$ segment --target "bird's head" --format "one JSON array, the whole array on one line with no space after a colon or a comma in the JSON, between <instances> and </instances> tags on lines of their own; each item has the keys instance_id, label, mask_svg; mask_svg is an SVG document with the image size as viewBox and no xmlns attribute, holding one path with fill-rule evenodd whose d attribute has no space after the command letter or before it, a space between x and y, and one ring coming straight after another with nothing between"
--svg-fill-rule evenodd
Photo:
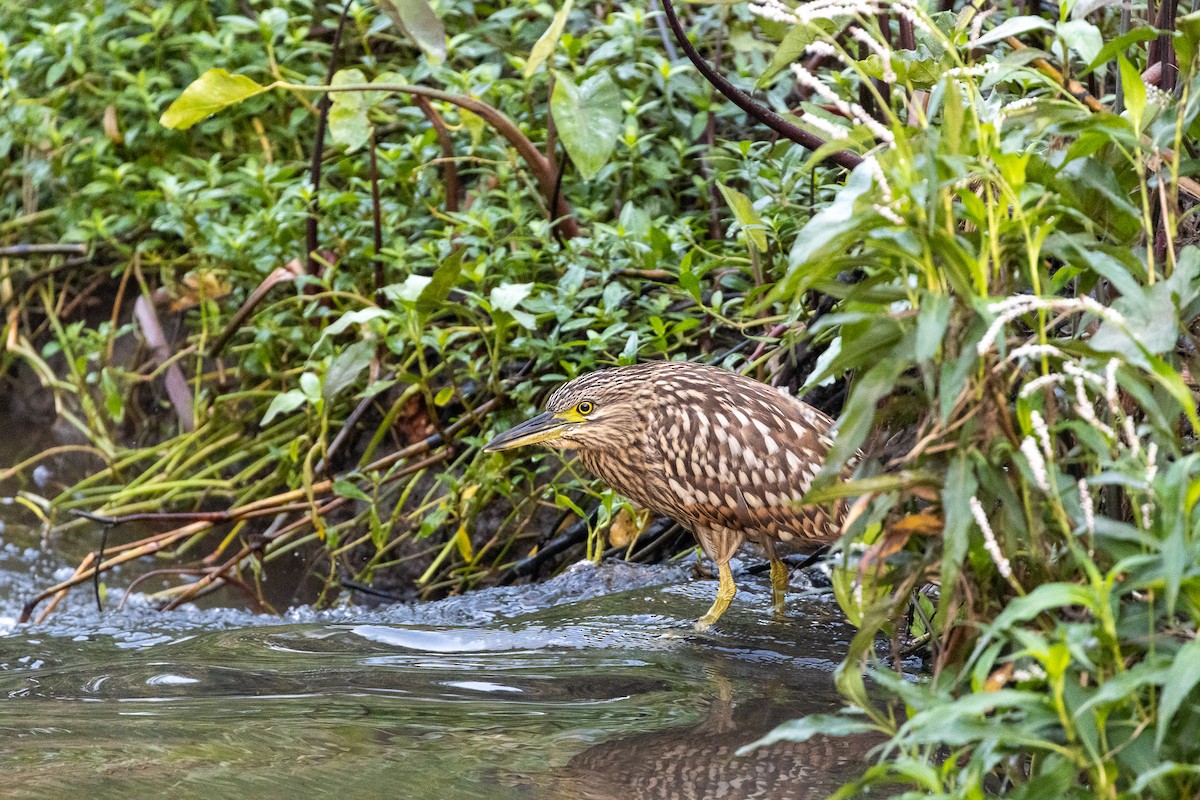
<instances>
[{"instance_id":1,"label":"bird's head","mask_svg":"<svg viewBox=\"0 0 1200 800\"><path fill-rule=\"evenodd\" d=\"M558 449L601 448L623 447L633 437L646 413L645 385L643 381L629 379L628 367L596 371L579 377L560 386L549 398L544 412L523 422L492 439L483 449L488 452L502 451L532 444L541 444Z\"/></svg>"}]
</instances>

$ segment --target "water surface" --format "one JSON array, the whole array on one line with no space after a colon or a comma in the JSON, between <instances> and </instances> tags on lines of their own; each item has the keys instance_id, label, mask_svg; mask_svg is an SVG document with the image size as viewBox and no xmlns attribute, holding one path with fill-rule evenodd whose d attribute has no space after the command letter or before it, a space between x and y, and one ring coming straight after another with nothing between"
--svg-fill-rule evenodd
<instances>
[{"instance_id":1,"label":"water surface","mask_svg":"<svg viewBox=\"0 0 1200 800\"><path fill-rule=\"evenodd\" d=\"M376 609L296 610L279 619L230 610L194 609L165 614L135 605L99 614L81 597L41 627L15 626L12 603L0 606L0 753L7 796L37 798L78 796L273 797L553 798L821 797L858 769L868 744L841 741L775 745L738 759L733 752L788 718L838 707L830 674L851 635L832 604L818 597L793 602L786 620L772 618L766 581L750 576L718 631L700 636L686 626L708 606L715 582L692 579L684 568L584 565L539 586L487 590L434 603ZM31 554L9 548L0 568L10 576Z\"/></svg>"}]
</instances>

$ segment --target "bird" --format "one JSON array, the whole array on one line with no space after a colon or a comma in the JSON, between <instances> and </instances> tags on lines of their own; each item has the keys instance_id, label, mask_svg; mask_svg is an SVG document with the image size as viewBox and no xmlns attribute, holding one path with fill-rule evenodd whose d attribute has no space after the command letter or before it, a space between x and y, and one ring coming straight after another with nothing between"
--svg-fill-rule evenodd
<instances>
[{"instance_id":1,"label":"bird","mask_svg":"<svg viewBox=\"0 0 1200 800\"><path fill-rule=\"evenodd\" d=\"M779 550L814 548L838 539L846 512L843 500L829 508L800 502L818 475L834 442L834 419L785 391L723 368L685 361L660 361L596 370L562 384L547 399L545 411L492 438L483 449L490 453L536 444L573 452L587 470L638 505L670 518L692 532L705 553L717 564L719 582L716 598L707 612L694 623L697 630L708 630L726 612L737 590L728 562L747 539L761 547L770 561L773 606L781 614L789 576Z\"/></svg>"}]
</instances>

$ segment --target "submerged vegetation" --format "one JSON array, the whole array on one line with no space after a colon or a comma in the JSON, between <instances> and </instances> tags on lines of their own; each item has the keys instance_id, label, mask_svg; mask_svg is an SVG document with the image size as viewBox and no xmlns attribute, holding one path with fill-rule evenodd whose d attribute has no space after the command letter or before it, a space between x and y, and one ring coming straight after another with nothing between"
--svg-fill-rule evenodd
<instances>
[{"instance_id":1,"label":"submerged vegetation","mask_svg":"<svg viewBox=\"0 0 1200 800\"><path fill-rule=\"evenodd\" d=\"M891 743L847 795L912 791L923 796L1188 797L1200 792L1200 532L1196 341L1200 326L1199 20L1169 4L1127 7L1081 1L1052 8L825 2L690 6L681 20L671 3L572 6L399 2L329 7L298 3L110 3L0 11L0 291L7 327L0 369L14 387L37 381L99 468L54 496L26 486L20 497L54 537L94 536L94 524L69 512L163 526L164 533L113 542L39 602L143 554L172 554L193 564L158 598L171 605L227 585L258 598L257 579L285 554L306 553L326 592L367 583L422 597L534 574L565 554L656 558L679 547L679 533L656 525L638 533L620 498L584 482L554 456L516 462L479 451L484 437L528 413L547 387L599 366L665 357L705 359L795 388L839 419L839 437L812 500L851 499L851 519L833 570L834 593L860 631L837 678L847 713L787 724L774 737L882 731ZM923 646L930 672L913 681L905 656ZM860 447L866 454L849 483L834 480ZM40 454L0 475L29 481Z\"/></svg>"}]
</instances>

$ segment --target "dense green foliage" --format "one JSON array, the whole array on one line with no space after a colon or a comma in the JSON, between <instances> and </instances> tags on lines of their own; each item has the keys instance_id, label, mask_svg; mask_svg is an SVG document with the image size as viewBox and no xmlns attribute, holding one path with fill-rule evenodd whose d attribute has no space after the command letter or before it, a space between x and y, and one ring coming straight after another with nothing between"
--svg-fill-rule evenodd
<instances>
[{"instance_id":1,"label":"dense green foliage","mask_svg":"<svg viewBox=\"0 0 1200 800\"><path fill-rule=\"evenodd\" d=\"M931 92L922 116L897 111L885 117L892 138L798 234L776 298L815 287L845 296L837 315L812 330L839 342L826 371L856 375L842 418L836 456L847 458L873 428L909 429L906 453L866 468L878 476L827 488L824 495L857 495L855 531L876 544L840 580L842 601L862 627L838 683L864 717L807 720L779 734L802 737L832 729L882 731L891 736L890 758L859 785L900 780L935 796L976 797L983 787L1029 797L1193 796L1199 788L1197 625L1200 621L1200 482L1195 392L1181 372L1196 375L1195 341L1200 319L1200 249L1187 241L1197 187L1179 178L1193 172L1199 103L1195 47L1200 17L1181 18L1179 96L1147 88L1127 57L1145 63L1136 48L1099 53L1100 31L1065 10L1059 28L1039 19L1009 18L998 31L1052 30L1069 46L1062 73L1080 75L1107 65L1109 87L1119 67L1126 109L1122 116L1092 109L1031 64L1027 52L980 46L1001 36L971 34L972 13L933 15L903 2L918 22L918 50L889 56L909 88ZM891 660L875 659L874 637L893 628L911 600L916 630L934 642L934 679L912 683ZM844 85L865 84L882 70L841 50ZM866 661L875 680L903 706L882 710L868 697L859 666ZM862 276L851 288L834 286L835 275L856 267ZM910 598L930 580L940 587L939 599ZM1081 24L1095 35L1096 50L1079 47ZM795 31L814 32L813 24L797 19Z\"/></svg>"},{"instance_id":2,"label":"dense green foliage","mask_svg":"<svg viewBox=\"0 0 1200 800\"><path fill-rule=\"evenodd\" d=\"M1200 251L1195 244L1200 17L1174 19L1179 74L1170 93L1145 82L1150 34L1097 4L1064 6L1057 21L973 7L941 13L901 0L879 4L700 8L687 23L708 57L775 108L800 106L796 122L866 159L848 175L758 127L666 51L666 38L640 3L607 10L441 2L448 47L403 17L417 3L383 4L405 21L353 2L339 60L320 195L319 268L274 290L221 353L209 353L241 301L305 249L306 167L339 11L297 3L257 13L183 2L0 14L5 133L0 134L0 234L35 241L87 241L94 249L88 265L31 274L1 264L14 327L1 367L32 363L110 466L47 504L52 515L80 507L115 515L150 509L247 508L279 516L267 542L233 554L201 589L320 537L327 544L329 574L369 580L389 565L417 564L410 584L461 589L530 551L539 505L587 516L586 490L478 450L479 434L529 410L542 388L595 366L666 356L707 357L767 377L798 351L823 354L805 388L850 379L836 447L814 500L854 497L844 557L833 578L840 603L861 630L838 678L852 714L797 722L776 736L882 730L892 744L853 792L907 784L923 796L1183 797L1199 792L1200 468L1195 390ZM165 289L187 326L175 358L195 395L193 431L143 451L119 445L136 419L160 408L158 364L110 362L112 343L130 328L83 322L63 308L117 285L119 298ZM552 227L544 158L572 158L560 188L570 215ZM899 654L901 633L930 645L932 676L912 681ZM384 248L373 248L370 154L376 144ZM616 499L604 492L588 553L595 555ZM853 482L832 481L859 446L867 451ZM212 525L181 530L170 543L195 544ZM232 518L234 534L256 530L249 514ZM486 519L504 498L507 519ZM375 256L385 277L376 298Z\"/></svg>"},{"instance_id":3,"label":"dense green foliage","mask_svg":"<svg viewBox=\"0 0 1200 800\"><path fill-rule=\"evenodd\" d=\"M401 551L445 591L525 554L542 531L528 524L551 477L466 446L433 471L366 468L382 455L446 426L496 394L505 402L487 429L528 413L540 391L566 377L601 365L684 352L721 352L741 344L738 367L781 318L748 313L742 298L766 282L764 258L737 230L720 237L733 218L716 184L735 197L774 198L779 218L759 221L758 241L795 230L795 187L810 182L802 151L745 138L737 109L712 104L712 89L662 54L662 39L637 6L596 19L591 10L573 11L563 43L526 79L527 56L550 24L555 9L446 4L438 9L450 38L446 61L436 65L413 47L371 6L352 3L336 82L379 80L428 86L481 100L507 116L541 152L548 152L551 67L560 89L571 81L591 104L581 110L620 122L602 167L587 181L568 168L561 187L584 234L559 245L546 221L548 201L521 155L478 116L437 101L449 145L407 95L376 94L359 104L339 99L332 110L320 198L319 269L272 291L216 359L205 357L240 304L278 268L304 255L308 157L315 139L315 95L278 91L255 96L181 132L162 127L158 119L182 89L211 67L255 81L323 82L340 8L266 7L251 20L237 4L98 4L81 10L51 3L32 13L10 11L3 23L7 168L0 189L13 241L86 241L94 247L95 267L9 263L16 290L5 301L20 310L19 347L4 353L50 376L63 353L72 367L51 384L60 407L111 466L52 501L55 516L77 507L109 514L237 507L299 488L318 501L319 465L357 404L374 397L330 463L337 496L358 502L354 511L303 522L269 545L268 559L320 534L335 557L329 573L369 581ZM82 287L97 306L112 302L158 291L188 327L172 358L194 391L195 431L157 446L169 427L162 387L166 368L139 355L131 362L110 360L114 342L132 330L128 307L111 312L118 325L57 317ZM361 144L367 109L378 147L385 301L375 303L369 153ZM516 511L508 521L473 522L501 492ZM577 491L548 497L566 512L590 504ZM731 62L761 69L767 62L756 45ZM455 171L461 195L446 196L448 167ZM151 448L122 450L131 432ZM710 11L698 18L709 31L723 12ZM705 144L709 120L726 138ZM605 492L601 523L610 516L614 498ZM90 280L113 275L99 290ZM462 441L477 445L478 427Z\"/></svg>"}]
</instances>

